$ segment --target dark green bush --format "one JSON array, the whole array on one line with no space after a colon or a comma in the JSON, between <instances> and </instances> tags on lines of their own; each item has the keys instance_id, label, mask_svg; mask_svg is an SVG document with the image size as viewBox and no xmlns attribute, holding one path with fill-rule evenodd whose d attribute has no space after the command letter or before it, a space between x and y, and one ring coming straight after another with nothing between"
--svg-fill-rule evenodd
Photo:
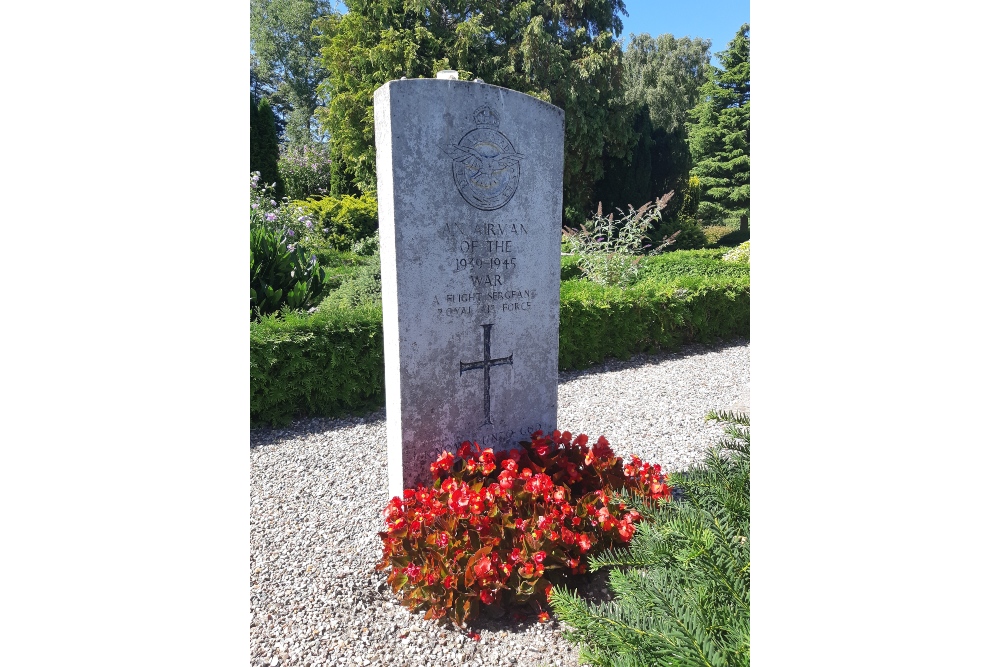
<instances>
[{"instance_id":1,"label":"dark green bush","mask_svg":"<svg viewBox=\"0 0 1000 667\"><path fill-rule=\"evenodd\" d=\"M750 240L750 233L748 228L746 231L740 231L737 227L718 240L718 245L721 247L735 247L746 241Z\"/></svg>"},{"instance_id":2,"label":"dark green bush","mask_svg":"<svg viewBox=\"0 0 1000 667\"><path fill-rule=\"evenodd\" d=\"M347 195L295 201L295 205L301 206L317 226L317 245L337 250L348 251L354 243L372 235L378 229L378 220L377 203L374 197L368 196L355 197Z\"/></svg>"},{"instance_id":3,"label":"dark green bush","mask_svg":"<svg viewBox=\"0 0 1000 667\"><path fill-rule=\"evenodd\" d=\"M703 248L709 243L700 224L692 217L684 215L677 215L664 221L650 236L651 244L656 246L675 233L679 232L673 243L666 247L667 251L686 250Z\"/></svg>"},{"instance_id":4,"label":"dark green bush","mask_svg":"<svg viewBox=\"0 0 1000 667\"><path fill-rule=\"evenodd\" d=\"M255 101L251 95L250 114L250 172L260 171L262 182L275 185L275 194L277 199L281 199L284 195L284 188L280 178L278 166L279 158L279 145L274 113L267 98Z\"/></svg>"},{"instance_id":5,"label":"dark green bush","mask_svg":"<svg viewBox=\"0 0 1000 667\"><path fill-rule=\"evenodd\" d=\"M354 309L337 309L309 316L291 313L282 318L266 317L250 325L250 381L251 385L250 416L252 424L283 424L302 416L336 416L368 412L384 405L384 370L381 309L368 306Z\"/></svg>"}]
</instances>

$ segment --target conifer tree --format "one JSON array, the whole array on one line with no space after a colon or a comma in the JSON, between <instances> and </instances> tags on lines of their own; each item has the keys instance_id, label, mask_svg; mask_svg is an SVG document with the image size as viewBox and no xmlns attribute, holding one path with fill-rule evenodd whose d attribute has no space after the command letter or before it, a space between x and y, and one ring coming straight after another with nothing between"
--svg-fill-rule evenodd
<instances>
[{"instance_id":1,"label":"conifer tree","mask_svg":"<svg viewBox=\"0 0 1000 667\"><path fill-rule=\"evenodd\" d=\"M723 667L749 666L750 545L749 520L749 416L713 412L708 417L729 422L726 431L728 436L702 466L670 476L675 492L672 499L652 508L635 495L619 499L644 515L628 548L605 552L589 559L590 570L614 566L608 581L617 598L608 603L589 604L564 587L554 587L550 601L559 619L573 629L566 636L581 646L580 660L594 665L620 667L676 666Z\"/></svg>"},{"instance_id":2,"label":"conifer tree","mask_svg":"<svg viewBox=\"0 0 1000 667\"><path fill-rule=\"evenodd\" d=\"M268 183L277 183L277 196L283 196L283 189L279 179L278 170L279 149L274 114L266 98L262 98L256 107L251 96L250 159L250 171L261 171L261 181Z\"/></svg>"},{"instance_id":3,"label":"conifer tree","mask_svg":"<svg viewBox=\"0 0 1000 667\"><path fill-rule=\"evenodd\" d=\"M732 222L749 213L750 189L749 179L750 173L750 91L749 24L743 24L726 50L718 54L723 69L714 68L712 79L702 87L703 100L691 111L692 125L688 136L695 167L691 171L700 178L703 189L702 199L699 209L699 217L705 222Z\"/></svg>"}]
</instances>

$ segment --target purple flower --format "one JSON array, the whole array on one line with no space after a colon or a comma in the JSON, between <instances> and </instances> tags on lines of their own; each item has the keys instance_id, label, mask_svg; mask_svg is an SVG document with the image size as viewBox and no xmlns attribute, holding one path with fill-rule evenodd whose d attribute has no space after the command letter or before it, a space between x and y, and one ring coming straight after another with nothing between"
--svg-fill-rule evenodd
<instances>
[{"instance_id":1,"label":"purple flower","mask_svg":"<svg viewBox=\"0 0 1000 667\"><path fill-rule=\"evenodd\" d=\"M253 203L251 206L252 209L257 209L259 205L258 203Z\"/></svg>"},{"instance_id":2,"label":"purple flower","mask_svg":"<svg viewBox=\"0 0 1000 667\"><path fill-rule=\"evenodd\" d=\"M290 229L287 230L287 235L290 237L294 236L294 230Z\"/></svg>"},{"instance_id":3,"label":"purple flower","mask_svg":"<svg viewBox=\"0 0 1000 667\"><path fill-rule=\"evenodd\" d=\"M271 212L270 212L266 214L266 219L269 221L274 221L277 217L275 213Z\"/></svg>"},{"instance_id":4,"label":"purple flower","mask_svg":"<svg viewBox=\"0 0 1000 667\"><path fill-rule=\"evenodd\" d=\"M277 206L277 203L273 200L271 200L270 203L273 206Z\"/></svg>"},{"instance_id":5,"label":"purple flower","mask_svg":"<svg viewBox=\"0 0 1000 667\"><path fill-rule=\"evenodd\" d=\"M313 223L312 222L307 220L305 223L305 225L308 229L312 229L313 225Z\"/></svg>"},{"instance_id":6,"label":"purple flower","mask_svg":"<svg viewBox=\"0 0 1000 667\"><path fill-rule=\"evenodd\" d=\"M289 244L286 246L288 251L293 251L295 247L294 244Z\"/></svg>"}]
</instances>

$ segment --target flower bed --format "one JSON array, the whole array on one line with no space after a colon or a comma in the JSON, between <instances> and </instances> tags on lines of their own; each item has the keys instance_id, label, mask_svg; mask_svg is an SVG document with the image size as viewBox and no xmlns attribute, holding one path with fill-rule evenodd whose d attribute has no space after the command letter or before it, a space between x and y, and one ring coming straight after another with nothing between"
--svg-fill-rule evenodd
<instances>
[{"instance_id":1,"label":"flower bed","mask_svg":"<svg viewBox=\"0 0 1000 667\"><path fill-rule=\"evenodd\" d=\"M477 617L481 606L535 603L541 621L548 617L541 609L555 581L586 572L585 556L629 543L641 515L609 500L610 494L626 490L648 499L669 498L671 490L658 464L651 466L635 457L625 465L602 435L591 448L587 436L557 431L548 436L539 431L519 449L495 453L466 441L455 455L445 451L431 467L434 485L405 490L402 498L395 496L384 510L383 556L376 569L389 570L388 583L411 610L425 610L425 619L448 617L459 626Z\"/></svg>"}]
</instances>

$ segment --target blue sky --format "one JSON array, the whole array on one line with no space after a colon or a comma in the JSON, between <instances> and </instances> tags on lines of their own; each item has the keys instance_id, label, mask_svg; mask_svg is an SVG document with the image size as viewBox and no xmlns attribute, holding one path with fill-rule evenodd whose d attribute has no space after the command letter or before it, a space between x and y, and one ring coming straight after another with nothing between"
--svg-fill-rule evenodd
<instances>
[{"instance_id":1,"label":"blue sky","mask_svg":"<svg viewBox=\"0 0 1000 667\"><path fill-rule=\"evenodd\" d=\"M742 24L750 20L750 0L701 0L693 2L685 2L657 0L625 0L625 7L630 16L622 18L624 27L622 36L627 42L629 33L639 34L645 32L655 37L666 32L678 37L690 36L711 39L714 65L720 65L714 54L724 49Z\"/></svg>"}]
</instances>

